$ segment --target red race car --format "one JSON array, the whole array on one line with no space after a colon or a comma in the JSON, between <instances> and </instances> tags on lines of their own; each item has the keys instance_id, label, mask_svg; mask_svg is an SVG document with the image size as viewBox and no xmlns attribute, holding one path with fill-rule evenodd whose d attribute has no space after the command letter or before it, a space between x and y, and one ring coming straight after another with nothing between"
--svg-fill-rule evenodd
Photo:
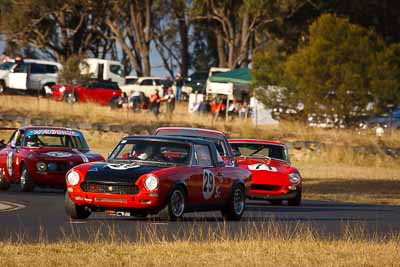
<instances>
[{"instance_id":1,"label":"red race car","mask_svg":"<svg viewBox=\"0 0 400 267\"><path fill-rule=\"evenodd\" d=\"M122 94L121 90L116 82L106 81L98 81L94 80L80 86L64 85L53 85L51 89L52 91L51 93L56 101L65 101L69 103L80 102L93 102L98 103L102 105L108 105L112 107L118 107L121 100Z\"/></svg>"},{"instance_id":2,"label":"red race car","mask_svg":"<svg viewBox=\"0 0 400 267\"><path fill-rule=\"evenodd\" d=\"M8 144L0 152L0 189L8 189L11 183L17 183L22 191L32 191L35 185L41 186L60 187L65 187L65 176L68 170L75 166L85 162L100 161L105 160L101 155L89 151L89 148L82 133L78 131L66 128L52 127L28 126L16 130L13 134Z\"/></svg>"},{"instance_id":3,"label":"red race car","mask_svg":"<svg viewBox=\"0 0 400 267\"><path fill-rule=\"evenodd\" d=\"M252 172L252 181L249 198L254 199L264 199L269 201L275 205L281 205L283 200L287 200L289 206L298 206L301 204L302 190L302 177L297 169L291 166L287 147L283 143L263 140L249 139L230 139L229 142L237 158L239 166Z\"/></svg>"},{"instance_id":4,"label":"red race car","mask_svg":"<svg viewBox=\"0 0 400 267\"><path fill-rule=\"evenodd\" d=\"M161 136L173 136L192 137L204 139L210 141L214 143L219 153L222 157L227 166L238 166L236 161L232 150L229 144L228 140L226 136L223 132L213 130L205 129L194 128L178 127L163 127L156 129L154 135Z\"/></svg>"},{"instance_id":5,"label":"red race car","mask_svg":"<svg viewBox=\"0 0 400 267\"><path fill-rule=\"evenodd\" d=\"M232 220L239 220L244 212L246 195L250 187L251 179L251 172L238 167L227 167L217 151L213 142L195 138L147 136L131 136L125 138L115 147L107 161L80 165L69 171L66 177L67 183L67 191L65 201L66 212L73 219L86 219L93 212L105 212L109 214L144 217L150 214L158 214L162 220L180 220L185 212L220 210L225 219Z\"/></svg>"}]
</instances>

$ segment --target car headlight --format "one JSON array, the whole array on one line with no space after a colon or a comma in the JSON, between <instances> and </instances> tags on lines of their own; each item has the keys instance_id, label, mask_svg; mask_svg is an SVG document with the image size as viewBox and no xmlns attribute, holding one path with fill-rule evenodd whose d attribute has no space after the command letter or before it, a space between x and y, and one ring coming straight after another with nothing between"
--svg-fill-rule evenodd
<instances>
[{"instance_id":1,"label":"car headlight","mask_svg":"<svg viewBox=\"0 0 400 267\"><path fill-rule=\"evenodd\" d=\"M36 169L41 172L45 172L47 169L47 167L46 163L42 162L37 162L36 165Z\"/></svg>"},{"instance_id":2,"label":"car headlight","mask_svg":"<svg viewBox=\"0 0 400 267\"><path fill-rule=\"evenodd\" d=\"M296 184L300 182L301 181L301 177L299 173L290 173L289 176L289 180L292 184Z\"/></svg>"},{"instance_id":3,"label":"car headlight","mask_svg":"<svg viewBox=\"0 0 400 267\"><path fill-rule=\"evenodd\" d=\"M144 185L147 190L151 191L157 188L158 186L158 179L157 177L153 175L148 175L150 176L147 176L144 182Z\"/></svg>"},{"instance_id":4,"label":"car headlight","mask_svg":"<svg viewBox=\"0 0 400 267\"><path fill-rule=\"evenodd\" d=\"M62 93L66 90L65 86L61 86L59 89L59 92Z\"/></svg>"},{"instance_id":5,"label":"car headlight","mask_svg":"<svg viewBox=\"0 0 400 267\"><path fill-rule=\"evenodd\" d=\"M67 181L70 185L74 186L78 184L80 179L80 177L79 173L73 170L71 171L67 174Z\"/></svg>"}]
</instances>

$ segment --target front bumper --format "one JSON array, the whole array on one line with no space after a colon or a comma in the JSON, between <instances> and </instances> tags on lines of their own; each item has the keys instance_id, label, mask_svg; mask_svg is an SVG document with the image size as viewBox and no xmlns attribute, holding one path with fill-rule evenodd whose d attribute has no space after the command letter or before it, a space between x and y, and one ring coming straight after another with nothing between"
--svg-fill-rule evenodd
<instances>
[{"instance_id":1,"label":"front bumper","mask_svg":"<svg viewBox=\"0 0 400 267\"><path fill-rule=\"evenodd\" d=\"M300 183L299 185L295 185L285 186L281 187L280 189L275 191L265 190L258 190L250 189L249 194L246 196L250 199L254 199L275 200L286 200L295 198L299 192L300 192L302 187Z\"/></svg>"},{"instance_id":2,"label":"front bumper","mask_svg":"<svg viewBox=\"0 0 400 267\"><path fill-rule=\"evenodd\" d=\"M67 190L70 197L73 202L79 205L89 206L99 210L108 210L106 209L114 210L157 210L160 208L161 204L158 192L140 192L136 194L129 195L123 194L99 193L85 192L78 187L68 186Z\"/></svg>"}]
</instances>

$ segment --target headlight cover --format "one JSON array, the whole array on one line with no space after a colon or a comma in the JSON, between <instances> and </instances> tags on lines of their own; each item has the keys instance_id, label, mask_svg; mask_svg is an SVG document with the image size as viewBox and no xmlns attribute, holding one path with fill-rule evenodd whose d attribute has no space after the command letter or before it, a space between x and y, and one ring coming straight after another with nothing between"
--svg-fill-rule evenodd
<instances>
[{"instance_id":1,"label":"headlight cover","mask_svg":"<svg viewBox=\"0 0 400 267\"><path fill-rule=\"evenodd\" d=\"M301 177L299 173L293 172L295 173L290 173L289 176L289 181L293 184L297 184L301 181Z\"/></svg>"},{"instance_id":2,"label":"headlight cover","mask_svg":"<svg viewBox=\"0 0 400 267\"><path fill-rule=\"evenodd\" d=\"M36 165L36 169L40 172L45 172L47 169L47 164L43 162L37 162Z\"/></svg>"},{"instance_id":3,"label":"headlight cover","mask_svg":"<svg viewBox=\"0 0 400 267\"><path fill-rule=\"evenodd\" d=\"M158 186L158 179L157 177L153 175L150 175L146 177L144 183L145 188L150 191L155 190Z\"/></svg>"},{"instance_id":4,"label":"headlight cover","mask_svg":"<svg viewBox=\"0 0 400 267\"><path fill-rule=\"evenodd\" d=\"M67 181L70 185L74 186L78 184L80 179L80 177L79 173L73 170L71 171L67 174Z\"/></svg>"}]
</instances>

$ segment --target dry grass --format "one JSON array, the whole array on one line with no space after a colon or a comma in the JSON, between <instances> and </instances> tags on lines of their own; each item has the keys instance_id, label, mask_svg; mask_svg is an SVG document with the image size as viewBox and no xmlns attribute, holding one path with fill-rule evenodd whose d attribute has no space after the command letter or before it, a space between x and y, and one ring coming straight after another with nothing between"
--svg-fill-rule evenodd
<instances>
[{"instance_id":1,"label":"dry grass","mask_svg":"<svg viewBox=\"0 0 400 267\"><path fill-rule=\"evenodd\" d=\"M397 165L388 163L389 167L366 166L357 166L340 163L319 164L315 163L299 163L297 164L304 178L304 197L308 199L313 199L342 201L358 203L381 204L400 205L400 171Z\"/></svg>"},{"instance_id":2,"label":"dry grass","mask_svg":"<svg viewBox=\"0 0 400 267\"><path fill-rule=\"evenodd\" d=\"M127 123L141 127L145 126L174 125L212 128L221 130L233 137L242 137L270 139L291 141L294 140L314 140L329 144L342 145L346 146L351 145L376 145L378 141L371 132L360 135L353 130L330 130L310 128L300 123L282 123L278 126L264 126L254 127L251 121L242 121L238 119L231 121L227 121L220 119L215 121L209 116L192 115L187 112L187 107L186 103L178 104L173 116L170 121L163 114L158 121L150 112L146 111L139 113L129 113L123 110L112 110L108 107L98 105L91 103L87 103L71 105L42 98L19 96L2 95L0 98L0 112L10 112L18 114L41 118L65 119L88 122ZM387 134L384 140L387 145L396 147L400 147L400 132L396 131L391 134Z\"/></svg>"},{"instance_id":3,"label":"dry grass","mask_svg":"<svg viewBox=\"0 0 400 267\"><path fill-rule=\"evenodd\" d=\"M368 236L363 234L362 228L346 230L339 238L324 237L305 227L298 227L292 230L285 229L272 223L255 226L244 225L235 235L227 235L225 226L213 230L212 226L202 232L198 232L197 227L190 230L183 236L170 239L166 238L166 233L157 231L156 226L148 226L139 233L139 239L134 242L117 238L113 236L103 237L90 241L79 241L65 240L54 243L50 243L43 240L36 242L14 241L0 242L0 265L5 267L12 266L160 266L329 266L396 266L400 260L400 236L395 234L386 237Z\"/></svg>"}]
</instances>

